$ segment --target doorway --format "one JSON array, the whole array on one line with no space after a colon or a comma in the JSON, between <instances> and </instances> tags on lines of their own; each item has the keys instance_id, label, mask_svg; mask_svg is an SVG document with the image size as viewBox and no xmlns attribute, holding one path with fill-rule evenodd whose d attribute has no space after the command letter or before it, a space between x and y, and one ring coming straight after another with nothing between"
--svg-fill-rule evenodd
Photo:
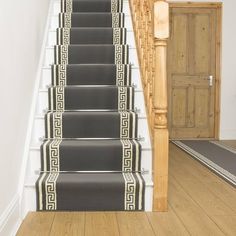
<instances>
[{"instance_id":1,"label":"doorway","mask_svg":"<svg viewBox=\"0 0 236 236\"><path fill-rule=\"evenodd\" d=\"M168 94L169 116L168 114L170 137L172 139L217 139L219 135L220 96L221 40L221 11L222 7L221 3L170 3L170 31L170 37L168 45Z\"/></svg>"}]
</instances>

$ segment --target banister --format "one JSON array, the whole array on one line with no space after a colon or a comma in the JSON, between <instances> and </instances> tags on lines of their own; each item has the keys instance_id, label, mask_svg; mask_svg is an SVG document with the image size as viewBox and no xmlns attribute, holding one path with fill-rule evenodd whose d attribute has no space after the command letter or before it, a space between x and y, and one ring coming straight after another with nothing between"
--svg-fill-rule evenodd
<instances>
[{"instance_id":1,"label":"banister","mask_svg":"<svg viewBox=\"0 0 236 236\"><path fill-rule=\"evenodd\" d=\"M145 96L146 110L148 115L149 125L149 129L152 137L153 157L153 180L154 184L153 197L153 211L167 211L168 177L168 151L169 139L167 119L167 114L168 110L167 105L167 43L169 36L169 4L164 0L130 0L130 5L135 34L136 43L137 47L143 87Z\"/></svg>"}]
</instances>

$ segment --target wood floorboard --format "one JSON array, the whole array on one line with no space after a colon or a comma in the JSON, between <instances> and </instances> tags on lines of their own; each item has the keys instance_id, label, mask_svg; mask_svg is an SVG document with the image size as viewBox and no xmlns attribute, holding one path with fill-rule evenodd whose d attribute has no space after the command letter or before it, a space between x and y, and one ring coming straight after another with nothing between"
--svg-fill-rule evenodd
<instances>
[{"instance_id":1,"label":"wood floorboard","mask_svg":"<svg viewBox=\"0 0 236 236\"><path fill-rule=\"evenodd\" d=\"M169 178L169 203L175 212L175 213L181 220L181 221L185 227L191 235L203 235L201 236L210 235L224 235L222 231L220 229L209 217L203 210L185 191L172 175Z\"/></svg>"},{"instance_id":2,"label":"wood floorboard","mask_svg":"<svg viewBox=\"0 0 236 236\"><path fill-rule=\"evenodd\" d=\"M181 221L177 216L173 210L171 206L169 206L168 211L169 212L165 212L161 213L157 212L146 213L149 219L150 224L151 224L154 231L156 235L176 236L181 236L190 235Z\"/></svg>"},{"instance_id":3,"label":"wood floorboard","mask_svg":"<svg viewBox=\"0 0 236 236\"><path fill-rule=\"evenodd\" d=\"M236 235L236 216L216 216L215 215L214 220L218 226L219 227L220 227L225 234L226 235Z\"/></svg>"},{"instance_id":4,"label":"wood floorboard","mask_svg":"<svg viewBox=\"0 0 236 236\"><path fill-rule=\"evenodd\" d=\"M85 213L81 212L59 212L55 214L55 216L51 230L51 231L50 235L57 236L62 236L66 235L75 236L82 236L84 235L85 227L84 228L85 220Z\"/></svg>"},{"instance_id":5,"label":"wood floorboard","mask_svg":"<svg viewBox=\"0 0 236 236\"><path fill-rule=\"evenodd\" d=\"M17 233L17 236L24 236L28 235L33 236L45 236L50 235L51 229L53 223L54 217L55 216L54 212L29 212L26 218L21 225L21 226Z\"/></svg>"},{"instance_id":6,"label":"wood floorboard","mask_svg":"<svg viewBox=\"0 0 236 236\"><path fill-rule=\"evenodd\" d=\"M125 236L144 236L146 235L151 236L155 235L154 231L153 231L152 227L149 223L148 218L146 214L142 212L118 212L117 215L117 220L119 227L120 235Z\"/></svg>"},{"instance_id":7,"label":"wood floorboard","mask_svg":"<svg viewBox=\"0 0 236 236\"><path fill-rule=\"evenodd\" d=\"M213 215L234 215L235 213L232 209L225 204L217 195L211 192L211 191L205 183L200 180L202 176L196 176L192 173L192 169L185 165L180 163L178 159L176 157L177 155L173 156L170 161L170 165L172 169L173 170L171 174L183 188L187 194L191 196L191 198L201 206L208 214Z\"/></svg>"},{"instance_id":8,"label":"wood floorboard","mask_svg":"<svg viewBox=\"0 0 236 236\"><path fill-rule=\"evenodd\" d=\"M231 185L226 182L203 165L199 164L200 163L189 156L189 155L176 146L172 144L170 144L170 163L175 161L179 162L174 164L181 168L183 166L189 170L187 171L192 173L190 174L193 175L200 182L198 183L204 184L207 188L207 189L213 193L227 205L236 213L236 189ZM175 173L175 169L170 166L170 173ZM193 187L196 188L196 186Z\"/></svg>"},{"instance_id":9,"label":"wood floorboard","mask_svg":"<svg viewBox=\"0 0 236 236\"><path fill-rule=\"evenodd\" d=\"M230 147L236 150L236 140L222 140L224 141L220 141L220 143L225 144L225 145Z\"/></svg>"},{"instance_id":10,"label":"wood floorboard","mask_svg":"<svg viewBox=\"0 0 236 236\"><path fill-rule=\"evenodd\" d=\"M87 236L111 236L111 235L115 236L119 235L119 231L117 222L116 217L116 213L109 212L103 213L105 212L87 212L86 215L85 234Z\"/></svg>"},{"instance_id":11,"label":"wood floorboard","mask_svg":"<svg viewBox=\"0 0 236 236\"><path fill-rule=\"evenodd\" d=\"M198 235L202 236L209 235L229 235L236 236L236 190L231 186L187 154L174 145L170 143L170 164L169 169L170 173L169 182L169 211L164 213L126 212L96 212L76 213L60 212L56 213L40 212L33 212L29 213L18 231L18 236L23 236L28 235L32 236L61 235L70 235L103 236L107 235L136 236L142 235L146 236L159 235L163 236L174 235Z\"/></svg>"}]
</instances>

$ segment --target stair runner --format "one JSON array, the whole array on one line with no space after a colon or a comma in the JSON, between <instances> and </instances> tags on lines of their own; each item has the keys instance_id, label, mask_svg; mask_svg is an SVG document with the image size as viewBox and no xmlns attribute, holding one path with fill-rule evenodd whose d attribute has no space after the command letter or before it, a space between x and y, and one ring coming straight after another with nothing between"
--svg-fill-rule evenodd
<instances>
[{"instance_id":1,"label":"stair runner","mask_svg":"<svg viewBox=\"0 0 236 236\"><path fill-rule=\"evenodd\" d=\"M59 16L59 27L57 31L57 44L55 48L55 62L52 66L52 87L48 89L49 101L49 110L45 117L45 126L46 138L41 147L41 173L36 183L37 199L37 209L49 211L100 211L144 210L144 197L145 183L140 173L141 157L141 147L137 139L137 115L134 111L134 89L131 85L131 67L128 63L128 47L126 43L126 30L124 26L124 15L122 11L122 0L61 0L61 12Z\"/></svg>"}]
</instances>

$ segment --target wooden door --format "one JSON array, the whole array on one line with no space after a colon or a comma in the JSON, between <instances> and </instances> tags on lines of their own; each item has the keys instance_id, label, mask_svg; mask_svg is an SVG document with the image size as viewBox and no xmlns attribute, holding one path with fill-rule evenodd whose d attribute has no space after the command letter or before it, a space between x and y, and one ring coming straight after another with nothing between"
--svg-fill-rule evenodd
<instances>
[{"instance_id":1,"label":"wooden door","mask_svg":"<svg viewBox=\"0 0 236 236\"><path fill-rule=\"evenodd\" d=\"M195 138L216 138L217 119L218 93L219 76L217 67L218 61L218 53L217 49L218 37L218 9L214 7L182 7L171 7L170 11L171 27L171 35L168 47L168 71L169 105L169 124L170 136L172 139Z\"/></svg>"}]
</instances>

